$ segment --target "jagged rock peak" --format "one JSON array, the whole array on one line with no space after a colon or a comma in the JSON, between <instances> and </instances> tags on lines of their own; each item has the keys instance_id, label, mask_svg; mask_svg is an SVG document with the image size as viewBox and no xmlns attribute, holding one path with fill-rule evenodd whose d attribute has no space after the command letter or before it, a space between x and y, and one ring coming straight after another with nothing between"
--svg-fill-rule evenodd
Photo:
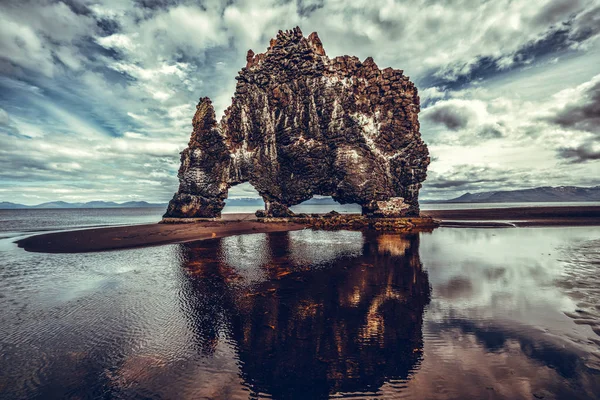
<instances>
[{"instance_id":1,"label":"jagged rock peak","mask_svg":"<svg viewBox=\"0 0 600 400\"><path fill-rule=\"evenodd\" d=\"M370 56L362 62L354 56L328 57L316 32L305 37L297 26L293 30L280 31L265 53L256 54L249 49L246 65L237 76L236 92L222 119L217 123L210 99L201 98L193 119L193 130L189 146L181 154L180 186L168 208L166 217L212 217L219 216L230 186L249 181L264 199L267 207L264 214L270 216L292 215L288 207L306 200L315 195L329 195L341 203L359 203L366 215L383 216L418 215L418 193L429 163L428 151L420 136L418 119L419 99L416 87L402 71L389 68L380 70Z\"/></svg>"},{"instance_id":2,"label":"jagged rock peak","mask_svg":"<svg viewBox=\"0 0 600 400\"><path fill-rule=\"evenodd\" d=\"M196 112L192 121L193 131L190 139L189 146L194 147L198 147L198 143L204 137L205 133L216 127L217 123L214 108L212 105L212 101L207 96L201 99L196 107Z\"/></svg>"},{"instance_id":3,"label":"jagged rock peak","mask_svg":"<svg viewBox=\"0 0 600 400\"><path fill-rule=\"evenodd\" d=\"M271 54L278 55L285 55L291 52L299 50L305 54L311 51L317 56L326 56L321 40L316 32L311 33L307 38L303 36L302 32L298 26L292 30L280 31L276 38L270 40L269 47L265 53L255 54L253 50L249 49L246 58L247 62L246 69L258 66Z\"/></svg>"}]
</instances>

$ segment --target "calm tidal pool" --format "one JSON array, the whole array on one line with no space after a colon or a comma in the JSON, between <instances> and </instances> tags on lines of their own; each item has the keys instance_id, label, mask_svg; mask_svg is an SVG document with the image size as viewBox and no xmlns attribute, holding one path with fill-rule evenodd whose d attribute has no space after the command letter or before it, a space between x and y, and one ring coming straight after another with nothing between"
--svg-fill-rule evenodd
<instances>
[{"instance_id":1,"label":"calm tidal pool","mask_svg":"<svg viewBox=\"0 0 600 400\"><path fill-rule=\"evenodd\" d=\"M40 254L24 252L7 239L0 240L0 398L103 398L232 399L259 398L292 399L328 398L501 399L592 399L600 397L600 227L572 228L464 229L440 228L431 233L403 235L343 231L331 232L307 230L287 233L247 235L180 245L88 254Z\"/></svg>"}]
</instances>

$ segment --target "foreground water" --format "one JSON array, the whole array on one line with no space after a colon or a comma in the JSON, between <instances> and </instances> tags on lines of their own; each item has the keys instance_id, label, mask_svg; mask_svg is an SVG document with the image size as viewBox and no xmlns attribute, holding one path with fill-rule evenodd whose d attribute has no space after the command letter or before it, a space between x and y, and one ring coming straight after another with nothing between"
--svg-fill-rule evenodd
<instances>
[{"instance_id":1,"label":"foreground water","mask_svg":"<svg viewBox=\"0 0 600 400\"><path fill-rule=\"evenodd\" d=\"M328 232L307 230L280 234L258 234L194 243L121 251L70 255L25 253L11 242L24 231L6 229L0 245L0 398L255 398L300 399L333 397L441 399L488 398L525 399L597 399L600 387L600 227L575 228L439 229L429 234L369 234L348 231Z\"/></svg>"}]
</instances>

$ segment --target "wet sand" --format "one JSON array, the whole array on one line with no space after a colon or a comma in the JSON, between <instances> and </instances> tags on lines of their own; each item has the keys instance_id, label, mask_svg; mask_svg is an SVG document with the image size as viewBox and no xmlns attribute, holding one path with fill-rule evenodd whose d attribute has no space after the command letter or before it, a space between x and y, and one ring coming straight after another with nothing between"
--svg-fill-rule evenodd
<instances>
[{"instance_id":1,"label":"wet sand","mask_svg":"<svg viewBox=\"0 0 600 400\"><path fill-rule=\"evenodd\" d=\"M18 246L32 252L59 253L81 253L153 246L203 240L244 234L299 230L304 229L304 225L289 223L266 223L258 222L252 214L226 214L221 221L206 221L191 223L169 224L149 224L65 231L37 235L16 241Z\"/></svg>"},{"instance_id":2,"label":"wet sand","mask_svg":"<svg viewBox=\"0 0 600 400\"><path fill-rule=\"evenodd\" d=\"M80 253L162 245L166 244L179 243L246 234L299 230L304 229L305 225L287 222L258 222L253 214L225 214L220 221L204 221L192 223L166 224L151 224L88 229L50 233L33 236L17 241L18 246L32 252L61 253ZM442 226L467 227L569 226L600 225L600 206L582 206L580 207L547 207L453 210L431 210L421 213L440 221Z\"/></svg>"},{"instance_id":3,"label":"wet sand","mask_svg":"<svg viewBox=\"0 0 600 400\"><path fill-rule=\"evenodd\" d=\"M514 226L518 227L533 226L587 226L600 225L600 206L564 206L560 207L532 207L479 209L429 210L421 213L441 221L441 226L493 227L498 226Z\"/></svg>"}]
</instances>

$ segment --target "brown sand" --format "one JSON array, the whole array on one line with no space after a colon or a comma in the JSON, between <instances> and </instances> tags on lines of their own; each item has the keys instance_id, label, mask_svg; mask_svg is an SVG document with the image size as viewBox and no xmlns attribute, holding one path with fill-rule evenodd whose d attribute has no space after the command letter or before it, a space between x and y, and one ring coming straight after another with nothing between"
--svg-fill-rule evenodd
<instances>
[{"instance_id":1,"label":"brown sand","mask_svg":"<svg viewBox=\"0 0 600 400\"><path fill-rule=\"evenodd\" d=\"M559 206L555 207L530 207L508 208L453 210L431 210L423 211L422 214L427 215L441 221L441 226L561 226L581 226L600 225L600 206Z\"/></svg>"},{"instance_id":2,"label":"brown sand","mask_svg":"<svg viewBox=\"0 0 600 400\"><path fill-rule=\"evenodd\" d=\"M481 209L430 210L421 212L421 217L430 217L439 223L439 226L492 227L514 227L537 226L587 226L600 225L600 206L554 206L540 207L534 207L497 208ZM419 227L418 218L412 218L413 222Z\"/></svg>"},{"instance_id":3,"label":"brown sand","mask_svg":"<svg viewBox=\"0 0 600 400\"><path fill-rule=\"evenodd\" d=\"M61 253L80 253L152 246L201 240L244 234L285 231L290 231L304 229L304 225L289 223L264 223L256 221L252 214L228 214L220 221L205 221L193 223L169 224L150 224L87 229L72 231L67 231L36 235L17 241L18 246L32 252Z\"/></svg>"},{"instance_id":4,"label":"brown sand","mask_svg":"<svg viewBox=\"0 0 600 400\"><path fill-rule=\"evenodd\" d=\"M305 225L288 222L258 222L252 214L225 214L221 221L203 221L192 223L166 224L151 224L89 229L51 233L33 236L17 241L18 245L28 251L54 253L78 253L121 249L178 243L245 234L256 233L288 231L304 229ZM422 213L441 221L441 226L493 227L508 226L569 226L600 225L600 206L579 206L577 207L548 207L454 210L434 210L426 211Z\"/></svg>"}]
</instances>

